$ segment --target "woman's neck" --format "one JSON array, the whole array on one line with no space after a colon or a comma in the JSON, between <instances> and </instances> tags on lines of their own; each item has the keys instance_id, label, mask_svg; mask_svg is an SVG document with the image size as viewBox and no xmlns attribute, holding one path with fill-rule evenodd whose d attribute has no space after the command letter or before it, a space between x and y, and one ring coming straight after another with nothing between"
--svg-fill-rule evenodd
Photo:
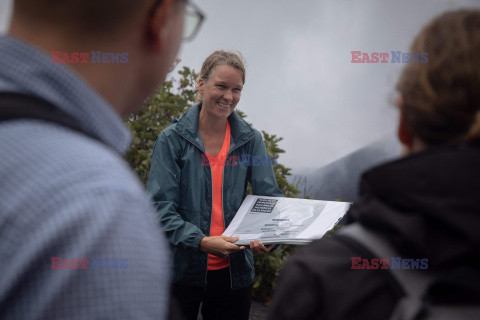
<instances>
[{"instance_id":1,"label":"woman's neck","mask_svg":"<svg viewBox=\"0 0 480 320\"><path fill-rule=\"evenodd\" d=\"M225 119L212 117L207 113L203 107L199 114L199 120L198 127L200 132L209 136L218 135L222 135L226 132L227 120Z\"/></svg>"}]
</instances>

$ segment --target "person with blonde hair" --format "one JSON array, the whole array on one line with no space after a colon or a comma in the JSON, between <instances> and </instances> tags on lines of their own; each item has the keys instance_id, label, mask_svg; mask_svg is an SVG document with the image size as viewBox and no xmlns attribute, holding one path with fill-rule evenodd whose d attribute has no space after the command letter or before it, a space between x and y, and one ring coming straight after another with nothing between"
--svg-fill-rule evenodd
<instances>
[{"instance_id":1,"label":"person with blonde hair","mask_svg":"<svg viewBox=\"0 0 480 320\"><path fill-rule=\"evenodd\" d=\"M251 183L253 195L284 196L277 184L271 161L254 161L260 159L269 159L261 133L249 125L234 111L240 99L245 81L245 69L241 53L220 50L214 52L204 61L198 81L198 103L159 135L154 148L147 189L152 194L160 221L170 243L174 268L173 283L173 295L179 303L188 319L196 319L201 301L203 319L248 319L251 300L251 292L254 273L252 253L264 253L270 250L257 240L250 242L250 248L235 245L236 238L222 236L246 196L247 184Z\"/></svg>"},{"instance_id":2,"label":"person with blonde hair","mask_svg":"<svg viewBox=\"0 0 480 320\"><path fill-rule=\"evenodd\" d=\"M406 65L398 83L398 106L400 113L398 128L398 137L404 147L405 157L367 171L361 178L360 198L352 210L353 222L334 236L315 241L298 251L289 261L282 272L274 296L269 320L296 319L391 319L404 311L419 311L418 316L436 306L457 306L451 312L470 312L471 316L445 318L478 319L480 310L468 307L480 304L480 196L480 10L450 11L436 18L426 26L414 40L410 50L414 53L428 53L428 63L411 63ZM409 288L427 284L416 300ZM351 230L363 230L364 238L351 237ZM399 253L389 256L377 256L379 251ZM403 281L414 274L418 282ZM400 302L411 303L412 309L405 308ZM373 246L389 250L372 251Z\"/></svg>"}]
</instances>

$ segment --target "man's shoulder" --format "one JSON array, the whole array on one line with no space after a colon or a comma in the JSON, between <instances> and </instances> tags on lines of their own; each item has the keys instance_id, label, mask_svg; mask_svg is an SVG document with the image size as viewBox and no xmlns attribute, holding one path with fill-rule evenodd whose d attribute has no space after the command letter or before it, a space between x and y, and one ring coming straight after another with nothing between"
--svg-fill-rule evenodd
<instances>
[{"instance_id":1,"label":"man's shoulder","mask_svg":"<svg viewBox=\"0 0 480 320\"><path fill-rule=\"evenodd\" d=\"M61 127L42 123L25 123L16 125L20 130L8 130L11 139L10 143L0 142L0 150L6 154L0 158L0 176L5 177L0 183L0 198L7 199L0 204L0 214L19 230L32 230L35 226L58 231L58 226L80 228L93 232L101 226L109 226L119 221L129 221L130 227L151 231L150 235L154 237L156 232L147 225L155 225L153 207L149 198L139 180L122 157L113 150L99 142L81 134ZM0 127L0 136L5 131ZM53 222L56 227L51 227ZM11 136L17 134L16 138Z\"/></svg>"},{"instance_id":2,"label":"man's shoulder","mask_svg":"<svg viewBox=\"0 0 480 320\"><path fill-rule=\"evenodd\" d=\"M21 185L26 192L52 193L69 191L73 193L80 193L89 190L100 190L114 192L130 192L141 196L142 188L138 179L123 158L112 148L83 134L62 126L41 121L22 121L0 127L0 136L7 138L0 141L0 149L4 155L0 161L2 167L3 175L9 176L10 186ZM29 184L31 188L26 188L25 184ZM62 190L58 190L61 186Z\"/></svg>"},{"instance_id":3,"label":"man's shoulder","mask_svg":"<svg viewBox=\"0 0 480 320\"><path fill-rule=\"evenodd\" d=\"M120 154L111 147L102 142L73 129L51 122L39 120L15 120L0 126L0 133L5 139L0 144L1 147L12 152L18 157L26 158L37 165L44 163L45 165L46 160L61 162L66 166L80 163L87 164L101 164L120 165L124 162ZM95 169L95 165L89 168Z\"/></svg>"},{"instance_id":4,"label":"man's shoulder","mask_svg":"<svg viewBox=\"0 0 480 320\"><path fill-rule=\"evenodd\" d=\"M0 183L0 221L3 225L0 255L5 258L0 264L5 277L0 280L0 296L16 298L16 306L33 311L33 315L40 314L43 300L54 301L71 312L71 318L86 319L105 310L117 310L120 302L126 309L116 315L132 318L134 313L151 313L160 318L168 296L166 287L155 285L159 283L168 283L169 271L166 242L155 220L153 207L138 179L119 154L99 142L76 132L54 125L26 121L7 128L0 125L0 137L4 133L8 134L9 142L0 139L0 149L6 155L0 159ZM16 290L43 292L42 295L15 295ZM71 299L73 291L79 299ZM31 280L22 282L16 280L27 278ZM153 265L156 272L150 272ZM13 289L5 292L2 288Z\"/></svg>"}]
</instances>

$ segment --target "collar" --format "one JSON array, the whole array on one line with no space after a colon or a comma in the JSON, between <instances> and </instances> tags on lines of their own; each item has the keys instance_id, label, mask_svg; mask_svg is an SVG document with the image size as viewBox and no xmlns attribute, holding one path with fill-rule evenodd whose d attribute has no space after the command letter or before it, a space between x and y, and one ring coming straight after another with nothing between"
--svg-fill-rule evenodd
<instances>
[{"instance_id":1,"label":"collar","mask_svg":"<svg viewBox=\"0 0 480 320\"><path fill-rule=\"evenodd\" d=\"M175 119L173 122L175 125L175 130L188 141L196 146L205 153L204 145L198 127L199 114L202 107L202 103L198 103L187 110L183 116L179 119ZM230 148L228 153L237 147L247 142L255 136L255 132L248 123L237 114L234 110L227 119L229 121L231 132L231 137Z\"/></svg>"}]
</instances>

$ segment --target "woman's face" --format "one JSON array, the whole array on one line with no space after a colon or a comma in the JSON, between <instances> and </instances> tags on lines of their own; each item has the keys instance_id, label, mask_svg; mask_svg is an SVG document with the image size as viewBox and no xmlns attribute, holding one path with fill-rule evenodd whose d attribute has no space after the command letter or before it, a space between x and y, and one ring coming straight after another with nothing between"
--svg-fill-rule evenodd
<instances>
[{"instance_id":1,"label":"woman's face","mask_svg":"<svg viewBox=\"0 0 480 320\"><path fill-rule=\"evenodd\" d=\"M198 85L198 89L203 98L202 111L203 108L208 115L217 118L225 119L232 113L240 99L242 88L243 90L242 72L239 70L227 65L218 65L213 70L208 80L199 79Z\"/></svg>"}]
</instances>

